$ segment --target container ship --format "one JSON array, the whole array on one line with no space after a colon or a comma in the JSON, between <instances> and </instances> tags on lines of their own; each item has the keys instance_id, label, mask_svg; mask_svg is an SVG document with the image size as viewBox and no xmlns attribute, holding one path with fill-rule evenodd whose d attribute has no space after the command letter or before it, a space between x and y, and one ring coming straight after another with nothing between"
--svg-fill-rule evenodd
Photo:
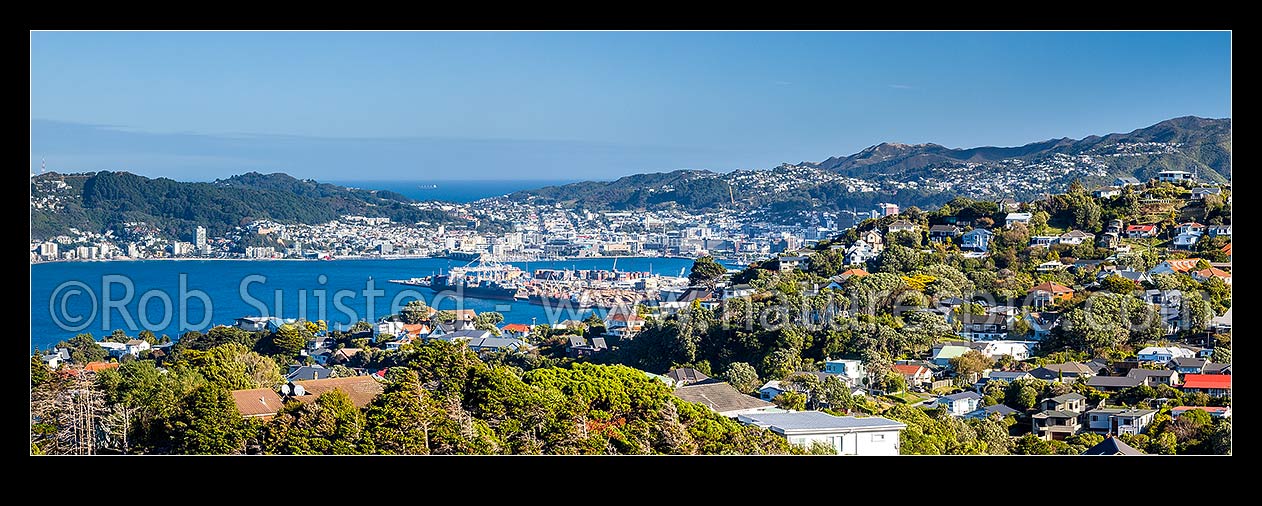
<instances>
[{"instance_id":1,"label":"container ship","mask_svg":"<svg viewBox=\"0 0 1262 506\"><path fill-rule=\"evenodd\" d=\"M424 287L437 292L454 292L463 297L498 300L517 300L525 297L521 283L526 273L520 269L509 265L491 264L472 267L453 267L448 273L404 280L389 280L393 283Z\"/></svg>"}]
</instances>

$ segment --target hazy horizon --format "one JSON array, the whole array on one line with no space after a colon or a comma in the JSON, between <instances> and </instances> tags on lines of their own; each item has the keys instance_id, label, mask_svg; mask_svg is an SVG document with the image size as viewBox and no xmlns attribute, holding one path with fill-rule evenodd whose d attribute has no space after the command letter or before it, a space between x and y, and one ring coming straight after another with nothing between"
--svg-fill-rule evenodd
<instances>
[{"instance_id":1,"label":"hazy horizon","mask_svg":"<svg viewBox=\"0 0 1262 506\"><path fill-rule=\"evenodd\" d=\"M1178 116L1231 117L1231 32L32 32L31 37L30 167L69 172L112 170L183 180L212 180L251 171L278 172L315 180L609 180L630 174L691 169L758 169L851 154L881 142L934 143L949 147L1016 146L1053 139L1127 132Z\"/></svg>"}]
</instances>

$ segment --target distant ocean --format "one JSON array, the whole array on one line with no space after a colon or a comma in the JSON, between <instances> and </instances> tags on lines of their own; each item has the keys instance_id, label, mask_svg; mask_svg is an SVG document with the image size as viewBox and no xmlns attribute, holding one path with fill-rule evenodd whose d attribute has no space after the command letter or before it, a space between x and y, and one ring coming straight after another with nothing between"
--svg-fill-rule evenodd
<instances>
[{"instance_id":1,"label":"distant ocean","mask_svg":"<svg viewBox=\"0 0 1262 506\"><path fill-rule=\"evenodd\" d=\"M519 191L572 183L579 180L455 180L453 181L328 181L329 183L342 186L374 190L386 190L396 192L417 200L438 200L463 203L490 197L500 196Z\"/></svg>"}]
</instances>

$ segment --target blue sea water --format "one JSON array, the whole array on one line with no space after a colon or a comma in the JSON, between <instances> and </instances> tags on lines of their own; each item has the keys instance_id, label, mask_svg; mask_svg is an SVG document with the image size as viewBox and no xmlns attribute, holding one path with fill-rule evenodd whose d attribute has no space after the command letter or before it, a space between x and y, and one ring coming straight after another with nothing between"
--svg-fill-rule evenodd
<instances>
[{"instance_id":1,"label":"blue sea water","mask_svg":"<svg viewBox=\"0 0 1262 506\"><path fill-rule=\"evenodd\" d=\"M329 183L342 186L374 190L389 190L420 201L435 200L463 203L490 197L501 196L518 191L567 184L578 180L487 180L483 181L459 180L457 181L329 181Z\"/></svg>"},{"instance_id":2,"label":"blue sea water","mask_svg":"<svg viewBox=\"0 0 1262 506\"><path fill-rule=\"evenodd\" d=\"M268 261L169 261L61 262L31 265L31 342L34 349L45 349L82 331L99 338L119 328L134 336L143 328L175 338L187 330L204 330L217 324L232 324L237 317L267 314L284 318L325 319L332 328L344 328L361 319L372 321L394 312L408 301L418 297L443 310L460 308L504 313L506 323L538 324L586 317L591 311L565 312L521 302L466 298L460 303L448 297L434 302L434 291L391 283L387 280L431 275L465 263L444 259L366 259L325 261L280 260ZM619 271L644 271L673 276L690 267L693 260L674 258L623 258L616 259ZM513 264L528 270L543 268L612 269L614 258L521 263ZM369 307L370 296L364 290L381 291ZM112 306L106 301L120 301Z\"/></svg>"}]
</instances>

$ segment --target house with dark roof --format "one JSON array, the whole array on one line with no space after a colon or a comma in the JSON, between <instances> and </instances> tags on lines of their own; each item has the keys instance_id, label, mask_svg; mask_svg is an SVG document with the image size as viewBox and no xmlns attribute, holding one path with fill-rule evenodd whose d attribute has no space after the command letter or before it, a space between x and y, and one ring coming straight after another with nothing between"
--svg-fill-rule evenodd
<instances>
[{"instance_id":1,"label":"house with dark roof","mask_svg":"<svg viewBox=\"0 0 1262 506\"><path fill-rule=\"evenodd\" d=\"M674 395L686 401L703 404L721 415L732 418L745 414L762 412L776 408L774 404L749 395L744 394L738 391L728 383L715 380L704 380L696 383L687 383L675 388Z\"/></svg>"},{"instance_id":2,"label":"house with dark roof","mask_svg":"<svg viewBox=\"0 0 1262 506\"><path fill-rule=\"evenodd\" d=\"M1001 418L1018 415L1022 412L1002 404L994 404L996 405L986 406L971 412L964 415L965 418L973 418L982 419L991 417L992 415L996 415Z\"/></svg>"},{"instance_id":3,"label":"house with dark roof","mask_svg":"<svg viewBox=\"0 0 1262 506\"><path fill-rule=\"evenodd\" d=\"M286 377L287 381L311 380L328 378L332 370L318 365L305 366L307 365L291 364Z\"/></svg>"},{"instance_id":4,"label":"house with dark roof","mask_svg":"<svg viewBox=\"0 0 1262 506\"><path fill-rule=\"evenodd\" d=\"M1080 378L1088 378L1097 374L1097 372L1085 364L1070 362L1069 363L1053 364L1048 364L1030 371L1030 375L1038 379L1046 381L1056 381L1070 383L1074 382Z\"/></svg>"},{"instance_id":5,"label":"house with dark roof","mask_svg":"<svg viewBox=\"0 0 1262 506\"><path fill-rule=\"evenodd\" d=\"M929 234L929 238L931 242L939 243L947 241L948 239L953 241L962 235L963 231L960 227L953 225L934 225L930 227Z\"/></svg>"},{"instance_id":6,"label":"house with dark roof","mask_svg":"<svg viewBox=\"0 0 1262 506\"><path fill-rule=\"evenodd\" d=\"M1166 369L1156 370L1139 368L1135 368L1128 371L1127 376L1138 379L1144 384L1153 387L1160 385L1177 386L1179 382L1180 374L1175 370Z\"/></svg>"},{"instance_id":7,"label":"house with dark roof","mask_svg":"<svg viewBox=\"0 0 1262 506\"><path fill-rule=\"evenodd\" d=\"M1108 436L1100 443L1084 451L1081 455L1143 455L1144 453L1128 445L1124 442L1112 436Z\"/></svg>"},{"instance_id":8,"label":"house with dark roof","mask_svg":"<svg viewBox=\"0 0 1262 506\"><path fill-rule=\"evenodd\" d=\"M840 417L817 411L742 414L737 417L739 422L766 428L783 437L791 444L809 448L816 442L832 448L839 455L899 455L900 432L908 427L904 423L881 417Z\"/></svg>"},{"instance_id":9,"label":"house with dark roof","mask_svg":"<svg viewBox=\"0 0 1262 506\"><path fill-rule=\"evenodd\" d=\"M1185 412L1193 410L1201 410L1206 412L1213 418L1229 418L1231 415L1231 406L1225 406L1214 407L1210 406L1180 406L1171 409L1170 413L1172 418L1176 419Z\"/></svg>"},{"instance_id":10,"label":"house with dark roof","mask_svg":"<svg viewBox=\"0 0 1262 506\"><path fill-rule=\"evenodd\" d=\"M592 338L590 341L585 337L576 335L568 335L567 354L572 357L590 356L595 353L608 349L605 338L601 337Z\"/></svg>"},{"instance_id":11,"label":"house with dark roof","mask_svg":"<svg viewBox=\"0 0 1262 506\"><path fill-rule=\"evenodd\" d=\"M1052 440L1061 440L1080 431L1081 430L1080 413L1072 411L1060 410L1045 410L1031 416L1032 433L1041 438Z\"/></svg>"},{"instance_id":12,"label":"house with dark roof","mask_svg":"<svg viewBox=\"0 0 1262 506\"><path fill-rule=\"evenodd\" d=\"M1093 376L1087 380L1086 385L1107 392L1117 392L1138 386L1144 384L1144 380L1140 378L1128 376L1124 377L1110 376Z\"/></svg>"},{"instance_id":13,"label":"house with dark roof","mask_svg":"<svg viewBox=\"0 0 1262 506\"><path fill-rule=\"evenodd\" d=\"M1099 408L1086 412L1083 416L1087 425L1087 429L1093 432L1118 435L1123 434L1139 434L1145 431L1154 419L1157 411L1149 409L1115 408Z\"/></svg>"},{"instance_id":14,"label":"house with dark roof","mask_svg":"<svg viewBox=\"0 0 1262 506\"><path fill-rule=\"evenodd\" d=\"M665 373L666 377L671 379L677 386L699 383L710 379L710 377L699 371L693 368L674 368Z\"/></svg>"}]
</instances>

